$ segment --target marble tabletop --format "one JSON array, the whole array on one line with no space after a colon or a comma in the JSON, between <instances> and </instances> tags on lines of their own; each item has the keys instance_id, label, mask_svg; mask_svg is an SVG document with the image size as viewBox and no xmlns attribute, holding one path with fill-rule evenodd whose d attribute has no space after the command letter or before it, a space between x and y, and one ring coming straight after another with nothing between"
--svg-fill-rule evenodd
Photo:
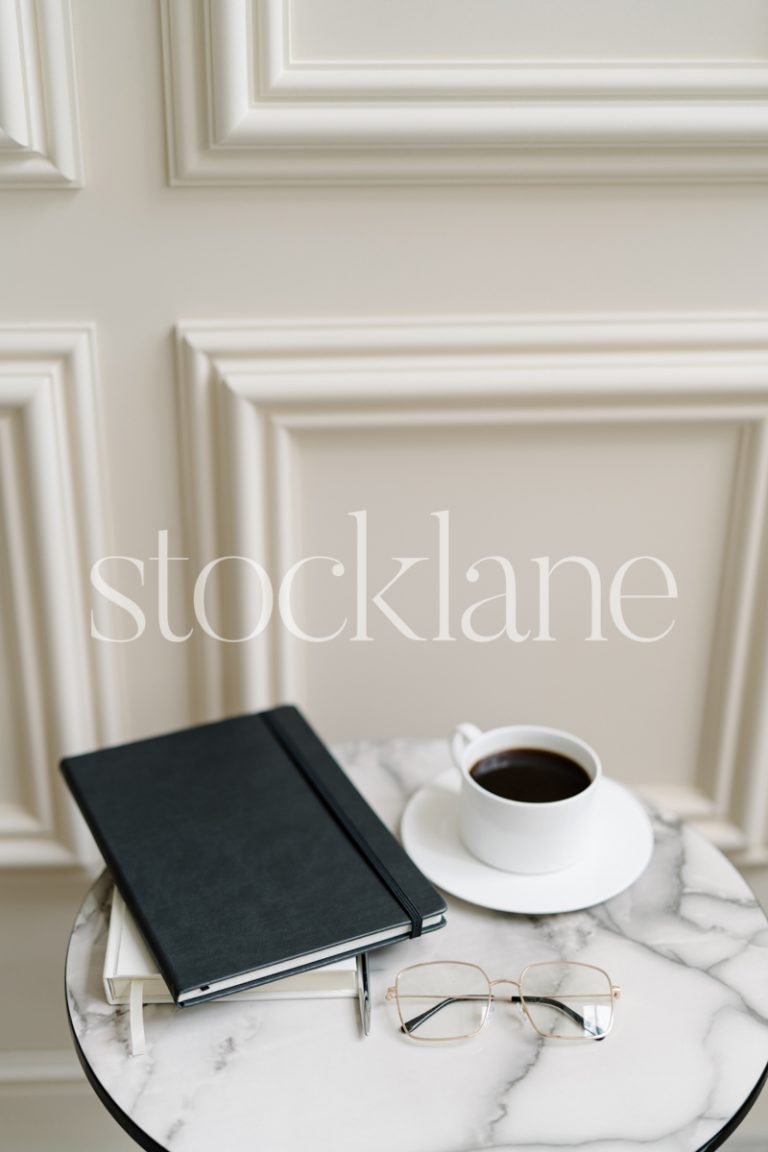
<instances>
[{"instance_id":1,"label":"marble tabletop","mask_svg":"<svg viewBox=\"0 0 768 1152\"><path fill-rule=\"evenodd\" d=\"M94 1089L138 1145L154 1151L343 1152L471 1152L489 1147L517 1152L707 1152L719 1146L753 1102L768 1066L768 921L744 880L715 847L673 819L653 812L655 850L648 869L627 891L594 908L560 915L534 916L488 911L450 897L447 928L371 953L372 1033L363 1039L354 1000L214 1002L182 1010L167 1005L145 1007L146 1055L129 1055L126 1009L108 1006L101 985L111 881L105 875L90 889L73 928L66 968L67 1002L76 1049ZM613 1033L603 1043L570 1044L538 1038L516 1007L497 1003L485 1030L473 1040L444 1045L416 1045L398 1033L395 1008L383 998L399 967L431 958L476 961L493 977L516 976L527 962L556 958L578 959L605 968L622 989ZM399 741L339 746L338 758L381 817L395 830L408 797L450 764L445 741Z\"/></svg>"}]
</instances>

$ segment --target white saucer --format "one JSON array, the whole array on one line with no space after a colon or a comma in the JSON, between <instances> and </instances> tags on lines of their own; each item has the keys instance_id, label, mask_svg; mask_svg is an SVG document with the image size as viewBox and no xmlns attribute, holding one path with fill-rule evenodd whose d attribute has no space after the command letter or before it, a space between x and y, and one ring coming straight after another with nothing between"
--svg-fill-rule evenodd
<instances>
[{"instance_id":1,"label":"white saucer","mask_svg":"<svg viewBox=\"0 0 768 1152\"><path fill-rule=\"evenodd\" d=\"M495 910L531 914L547 914L577 910L603 902L631 885L647 867L653 850L653 833L648 815L637 799L619 783L604 777L596 802L600 835L593 842L590 855L577 865L562 871L541 875L526 875L504 872L483 863L471 855L460 840L458 822L460 778L453 768L419 790L410 800L402 817L401 831L404 848L429 880L451 894L472 903Z\"/></svg>"}]
</instances>

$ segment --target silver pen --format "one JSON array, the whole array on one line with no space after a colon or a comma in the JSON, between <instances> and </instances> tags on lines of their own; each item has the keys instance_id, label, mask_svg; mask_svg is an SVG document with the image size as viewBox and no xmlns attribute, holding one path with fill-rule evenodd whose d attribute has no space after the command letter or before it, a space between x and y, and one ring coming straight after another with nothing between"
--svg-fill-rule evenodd
<instances>
[{"instance_id":1,"label":"silver pen","mask_svg":"<svg viewBox=\"0 0 768 1152\"><path fill-rule=\"evenodd\" d=\"M364 1036L369 1036L371 1025L371 1010L368 969L367 953L363 952L357 955L357 977L358 999L361 1026Z\"/></svg>"}]
</instances>

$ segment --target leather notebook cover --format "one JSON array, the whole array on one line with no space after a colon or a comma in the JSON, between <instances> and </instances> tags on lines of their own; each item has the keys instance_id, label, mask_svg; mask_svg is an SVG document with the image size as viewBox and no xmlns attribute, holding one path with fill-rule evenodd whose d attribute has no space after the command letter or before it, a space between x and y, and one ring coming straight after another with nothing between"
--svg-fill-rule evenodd
<instances>
[{"instance_id":1,"label":"leather notebook cover","mask_svg":"<svg viewBox=\"0 0 768 1152\"><path fill-rule=\"evenodd\" d=\"M444 925L445 903L388 831L298 711L290 705L62 760L61 770L177 1004L198 1002Z\"/></svg>"}]
</instances>

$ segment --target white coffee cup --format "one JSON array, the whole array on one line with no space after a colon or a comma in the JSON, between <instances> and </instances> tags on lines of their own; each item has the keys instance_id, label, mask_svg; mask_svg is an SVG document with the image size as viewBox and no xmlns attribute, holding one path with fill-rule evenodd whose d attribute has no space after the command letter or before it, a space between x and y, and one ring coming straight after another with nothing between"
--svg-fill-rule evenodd
<instances>
[{"instance_id":1,"label":"white coffee cup","mask_svg":"<svg viewBox=\"0 0 768 1152\"><path fill-rule=\"evenodd\" d=\"M602 774L601 763L595 751L579 738L564 731L539 725L512 725L483 732L473 724L463 723L455 729L451 745L454 760L461 774L460 831L462 840L469 852L483 862L504 871L529 874L550 873L570 867L588 854L592 840L599 833L594 824L594 805ZM497 795L481 785L470 772L485 757L511 749L534 749L558 753L579 765L589 777L589 784L580 791L563 799L535 802L516 800Z\"/></svg>"}]
</instances>

